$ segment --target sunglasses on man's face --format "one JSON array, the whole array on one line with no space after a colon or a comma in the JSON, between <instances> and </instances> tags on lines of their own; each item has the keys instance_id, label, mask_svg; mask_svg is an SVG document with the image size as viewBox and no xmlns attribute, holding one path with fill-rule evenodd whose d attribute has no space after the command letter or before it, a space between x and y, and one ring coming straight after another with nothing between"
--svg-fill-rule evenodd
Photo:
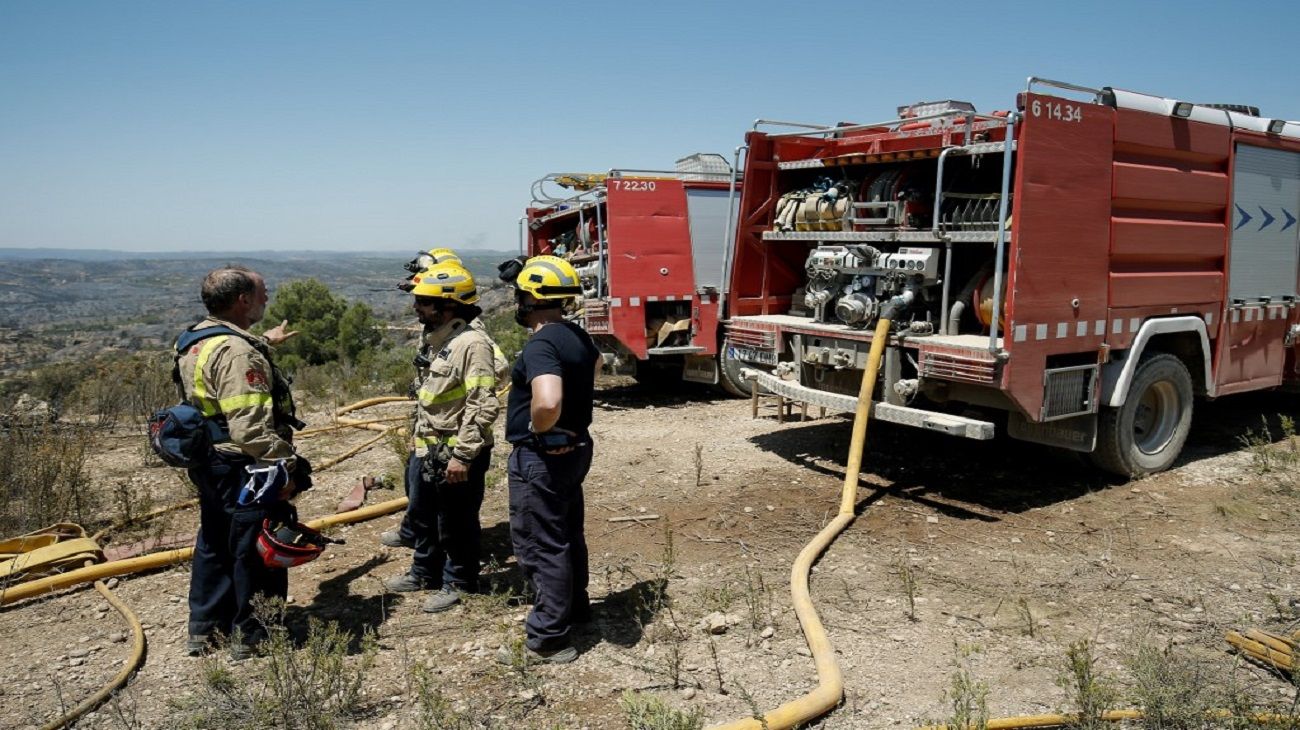
<instances>
[{"instance_id":1,"label":"sunglasses on man's face","mask_svg":"<svg viewBox=\"0 0 1300 730\"><path fill-rule=\"evenodd\" d=\"M431 307L440 312L450 312L456 310L456 303L447 300L434 297L420 296L415 296L415 305L424 308Z\"/></svg>"}]
</instances>

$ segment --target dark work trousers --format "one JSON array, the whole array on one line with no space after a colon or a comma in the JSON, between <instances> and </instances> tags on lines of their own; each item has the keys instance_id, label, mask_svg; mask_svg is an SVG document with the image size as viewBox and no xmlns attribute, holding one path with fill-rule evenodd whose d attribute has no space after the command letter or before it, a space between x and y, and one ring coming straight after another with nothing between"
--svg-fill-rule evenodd
<instances>
[{"instance_id":1,"label":"dark work trousers","mask_svg":"<svg viewBox=\"0 0 1300 730\"><path fill-rule=\"evenodd\" d=\"M479 511L484 497L485 479L491 456L491 449L485 446L470 464L467 482L452 484L441 478L430 483L414 472L407 515L414 538L414 554L411 572L434 588L451 586L467 592L477 592L480 567L481 526L479 520Z\"/></svg>"},{"instance_id":2,"label":"dark work trousers","mask_svg":"<svg viewBox=\"0 0 1300 730\"><path fill-rule=\"evenodd\" d=\"M593 448L589 443L566 454L548 455L529 446L516 444L508 463L510 529L514 553L525 579L535 591L534 605L525 622L527 647L536 651L559 649L568 645L571 624L589 614L588 577L588 550L585 538L583 482L591 466Z\"/></svg>"},{"instance_id":3,"label":"dark work trousers","mask_svg":"<svg viewBox=\"0 0 1300 730\"><path fill-rule=\"evenodd\" d=\"M410 499L412 492L420 483L420 472L421 458L413 451L408 458L404 476L404 491ZM411 518L411 506L416 502L412 498L408 505L407 511L403 515L403 519L399 528L399 534L402 540L414 544L416 537Z\"/></svg>"},{"instance_id":4,"label":"dark work trousers","mask_svg":"<svg viewBox=\"0 0 1300 730\"><path fill-rule=\"evenodd\" d=\"M252 601L258 595L283 599L287 594L287 570L266 567L255 546L264 520L290 508L238 507L236 498L247 475L243 468L253 462L247 458L220 454L206 464L189 470L189 477L198 489L200 527L194 547L189 597L189 632L191 636L211 635L214 631L231 637L238 630L246 640L262 635L263 629L253 616Z\"/></svg>"}]
</instances>

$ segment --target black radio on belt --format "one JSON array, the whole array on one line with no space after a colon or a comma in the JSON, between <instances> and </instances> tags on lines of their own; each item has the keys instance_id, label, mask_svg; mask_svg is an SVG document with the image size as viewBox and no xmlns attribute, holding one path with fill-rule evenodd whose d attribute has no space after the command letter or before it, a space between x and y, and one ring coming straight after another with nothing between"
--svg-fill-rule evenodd
<instances>
[{"instance_id":1,"label":"black radio on belt","mask_svg":"<svg viewBox=\"0 0 1300 730\"><path fill-rule=\"evenodd\" d=\"M413 360L413 363L416 368L421 370L429 367L433 362L422 352L417 354Z\"/></svg>"},{"instance_id":2,"label":"black radio on belt","mask_svg":"<svg viewBox=\"0 0 1300 730\"><path fill-rule=\"evenodd\" d=\"M536 433L532 435L533 446L539 450L550 451L564 448L585 446L588 442L581 440L574 434L558 431L551 431L544 433Z\"/></svg>"}]
</instances>

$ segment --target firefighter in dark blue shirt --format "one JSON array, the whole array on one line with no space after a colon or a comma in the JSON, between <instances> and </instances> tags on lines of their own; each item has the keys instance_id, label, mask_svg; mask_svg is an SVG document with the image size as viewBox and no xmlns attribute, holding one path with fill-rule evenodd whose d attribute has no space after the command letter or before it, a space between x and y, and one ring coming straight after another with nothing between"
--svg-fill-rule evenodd
<instances>
[{"instance_id":1,"label":"firefighter in dark blue shirt","mask_svg":"<svg viewBox=\"0 0 1300 730\"><path fill-rule=\"evenodd\" d=\"M526 638L523 661L531 663L568 663L579 656L569 636L572 625L589 620L588 553L584 531L583 483L592 463L592 440L588 430L592 420L594 381L600 357L594 342L582 328L564 319L565 305L583 296L578 276L571 264L556 256L537 256L515 266L516 320L531 333L512 370L505 437L514 447L508 462L510 530L514 552L524 577L535 591L535 603L525 622ZM496 659L510 665L519 659L503 647Z\"/></svg>"}]
</instances>

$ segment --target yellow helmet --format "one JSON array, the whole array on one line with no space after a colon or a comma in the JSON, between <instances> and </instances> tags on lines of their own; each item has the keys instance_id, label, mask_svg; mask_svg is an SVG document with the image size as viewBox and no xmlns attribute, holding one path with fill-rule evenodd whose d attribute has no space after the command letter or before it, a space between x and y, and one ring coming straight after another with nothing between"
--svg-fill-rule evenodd
<instances>
[{"instance_id":1,"label":"yellow helmet","mask_svg":"<svg viewBox=\"0 0 1300 730\"><path fill-rule=\"evenodd\" d=\"M458 262L448 261L433 266L413 276L411 293L416 296L449 299L462 304L475 304L479 299L475 282L471 273Z\"/></svg>"},{"instance_id":2,"label":"yellow helmet","mask_svg":"<svg viewBox=\"0 0 1300 730\"><path fill-rule=\"evenodd\" d=\"M406 267L415 273L422 271L438 264L448 262L463 263L459 256L450 248L434 248L426 252L422 252Z\"/></svg>"},{"instance_id":3,"label":"yellow helmet","mask_svg":"<svg viewBox=\"0 0 1300 730\"><path fill-rule=\"evenodd\" d=\"M569 262L559 257L550 255L530 257L524 264L515 281L516 288L540 300L554 300L582 296L582 289L577 272Z\"/></svg>"},{"instance_id":4,"label":"yellow helmet","mask_svg":"<svg viewBox=\"0 0 1300 730\"><path fill-rule=\"evenodd\" d=\"M434 264L441 264L449 261L454 263L463 264L462 260L453 249L445 248L436 248L428 250L428 254L432 259Z\"/></svg>"}]
</instances>

